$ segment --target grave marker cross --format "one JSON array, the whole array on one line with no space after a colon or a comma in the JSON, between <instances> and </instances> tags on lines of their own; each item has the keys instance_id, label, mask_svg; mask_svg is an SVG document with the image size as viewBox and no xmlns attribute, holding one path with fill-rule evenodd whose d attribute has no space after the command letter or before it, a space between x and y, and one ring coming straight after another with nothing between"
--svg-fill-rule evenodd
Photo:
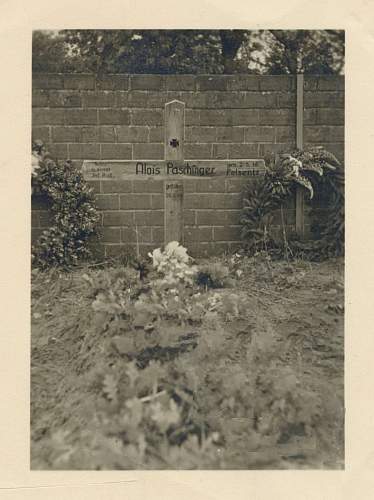
<instances>
[{"instance_id":1,"label":"grave marker cross","mask_svg":"<svg viewBox=\"0 0 374 500\"><path fill-rule=\"evenodd\" d=\"M220 177L224 183L226 178L239 178L246 179L266 173L264 159L230 159L184 160L184 125L185 105L182 101L173 100L165 105L165 126L164 149L164 160L84 160L82 170L85 180L99 180L104 182L108 180L119 180L144 179L144 182L155 177L164 181L164 232L165 244L171 241L183 242L183 180L192 177Z\"/></svg>"}]
</instances>

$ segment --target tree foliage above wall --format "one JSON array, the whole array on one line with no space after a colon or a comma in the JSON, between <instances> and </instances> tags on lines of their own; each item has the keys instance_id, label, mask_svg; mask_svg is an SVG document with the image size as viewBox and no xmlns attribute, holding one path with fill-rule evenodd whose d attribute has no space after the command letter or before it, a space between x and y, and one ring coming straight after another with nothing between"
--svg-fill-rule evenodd
<instances>
[{"instance_id":1,"label":"tree foliage above wall","mask_svg":"<svg viewBox=\"0 0 374 500\"><path fill-rule=\"evenodd\" d=\"M208 74L256 73L267 74L335 74L342 73L344 66L344 31L340 30L64 30L59 32L33 31L33 70L41 72L82 72L111 73Z\"/></svg>"},{"instance_id":2,"label":"tree foliage above wall","mask_svg":"<svg viewBox=\"0 0 374 500\"><path fill-rule=\"evenodd\" d=\"M297 74L301 73L310 74L339 74L343 72L344 68L344 46L345 38L344 31L340 30L267 30L262 32L263 46L267 43L268 49L265 53L263 64L264 72L268 74Z\"/></svg>"}]
</instances>

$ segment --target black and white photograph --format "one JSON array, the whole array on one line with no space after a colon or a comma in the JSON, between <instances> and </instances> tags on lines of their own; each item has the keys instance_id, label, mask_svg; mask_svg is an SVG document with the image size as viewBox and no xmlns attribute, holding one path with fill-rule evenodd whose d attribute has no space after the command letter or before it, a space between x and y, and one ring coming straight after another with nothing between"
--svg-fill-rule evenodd
<instances>
[{"instance_id":1,"label":"black and white photograph","mask_svg":"<svg viewBox=\"0 0 374 500\"><path fill-rule=\"evenodd\" d=\"M345 29L259 29L34 29L32 33L31 223L30 464L31 471L262 470L345 470L344 322L345 310Z\"/></svg>"}]
</instances>

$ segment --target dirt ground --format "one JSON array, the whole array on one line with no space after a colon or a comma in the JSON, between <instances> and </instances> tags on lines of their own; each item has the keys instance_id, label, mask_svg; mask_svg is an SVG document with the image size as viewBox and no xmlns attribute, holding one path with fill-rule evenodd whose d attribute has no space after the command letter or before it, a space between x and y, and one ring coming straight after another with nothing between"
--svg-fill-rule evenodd
<instances>
[{"instance_id":1,"label":"dirt ground","mask_svg":"<svg viewBox=\"0 0 374 500\"><path fill-rule=\"evenodd\" d=\"M280 345L286 342L289 347L282 361L296 368L301 380L309 387L324 385L327 391L344 401L344 262L341 258L319 263L302 262L271 262L265 258L245 260L240 267L242 274L234 287L248 298L248 307L272 325ZM47 468L43 455L43 444L54 431L83 428L86 424L86 406L95 399L95 393L85 393L85 373L101 356L99 342L93 343L85 333L85 319L81 312L90 309L93 298L82 292L82 275L91 273L89 267L68 273L50 272L44 273L34 272L32 279L31 397L31 468ZM324 468L344 468L344 430L341 425L332 430L330 457L325 460Z\"/></svg>"}]
</instances>

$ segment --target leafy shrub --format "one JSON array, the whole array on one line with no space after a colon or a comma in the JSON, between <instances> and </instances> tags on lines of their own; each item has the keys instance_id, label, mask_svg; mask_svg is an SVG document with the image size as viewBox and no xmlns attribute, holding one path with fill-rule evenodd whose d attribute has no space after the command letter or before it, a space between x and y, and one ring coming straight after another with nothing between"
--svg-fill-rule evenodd
<instances>
[{"instance_id":1,"label":"leafy shrub","mask_svg":"<svg viewBox=\"0 0 374 500\"><path fill-rule=\"evenodd\" d=\"M279 255L292 254L302 251L306 257L316 258L341 255L344 251L344 178L342 169L338 160L333 155L322 148L315 147L307 150L298 150L288 153L270 156L267 160L267 171L264 177L249 183L246 187L244 205L241 216L242 235L250 252L265 250ZM298 186L308 190L314 218L314 241L300 242L294 233L287 237L283 223L283 231L281 237L276 237L271 230L271 213L278 208L282 210L282 206L290 197L294 197ZM323 220L318 212L318 201L322 195L326 200L327 215ZM317 201L314 203L317 194Z\"/></svg>"},{"instance_id":2,"label":"leafy shrub","mask_svg":"<svg viewBox=\"0 0 374 500\"><path fill-rule=\"evenodd\" d=\"M90 253L87 243L90 236L94 234L99 217L95 207L93 191L85 182L82 176L69 161L61 165L54 161L44 150L42 143L38 142L32 147L39 159L39 167L34 166L32 180L34 189L47 196L51 203L52 222L49 228L44 230L37 243L32 250L33 262L40 267L57 266L70 266L76 264L79 260L88 258Z\"/></svg>"},{"instance_id":3,"label":"leafy shrub","mask_svg":"<svg viewBox=\"0 0 374 500\"><path fill-rule=\"evenodd\" d=\"M102 326L114 334L112 343L118 352L130 360L137 359L141 367L151 359L161 359L176 355L182 350L193 346L193 329L200 325L206 314L216 309L218 300L213 296L203 295L194 288L194 277L197 271L196 266L190 265L191 258L187 254L186 249L180 246L175 241L167 245L164 251L156 248L151 255L153 262L154 274L150 274L150 280L135 294L132 288L114 285L98 292L92 305L93 309L100 315Z\"/></svg>"}]
</instances>

